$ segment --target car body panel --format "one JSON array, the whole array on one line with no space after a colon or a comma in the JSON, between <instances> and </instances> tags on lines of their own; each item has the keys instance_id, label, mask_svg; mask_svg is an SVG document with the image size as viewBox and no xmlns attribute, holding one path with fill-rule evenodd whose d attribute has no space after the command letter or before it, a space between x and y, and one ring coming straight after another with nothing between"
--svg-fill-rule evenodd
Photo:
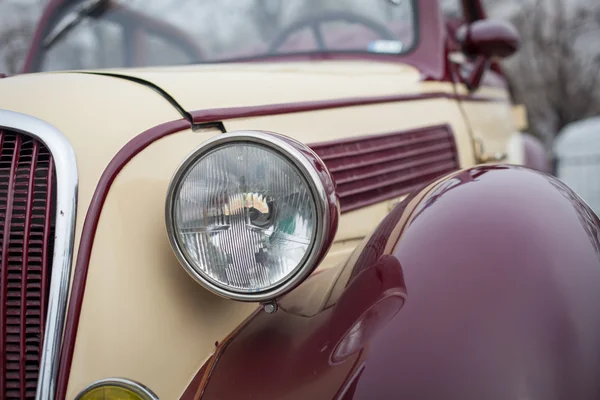
<instances>
[{"instance_id":1,"label":"car body panel","mask_svg":"<svg viewBox=\"0 0 600 400\"><path fill-rule=\"evenodd\" d=\"M302 295L283 298L278 314L257 313L220 348L207 366L203 384L195 389L204 399L229 398L273 398L284 399L331 398L341 399L406 398L487 399L526 398L531 399L598 398L600 391L597 377L600 372L600 316L595 310L600 298L600 221L576 194L556 179L539 172L516 166L476 167L447 176L410 197L387 216L369 239L358 248L337 276L315 275L298 290L325 285L329 297L318 309L307 310ZM396 302L381 308L382 301L395 298ZM344 357L338 357L341 343L346 344ZM362 332L347 340L357 328Z\"/></svg>"},{"instance_id":2,"label":"car body panel","mask_svg":"<svg viewBox=\"0 0 600 400\"><path fill-rule=\"evenodd\" d=\"M67 137L76 152L80 181L79 186L77 223L75 249L77 249L84 217L91 198L102 173L114 155L132 138L146 129L164 122L180 118L179 114L160 96L147 88L130 82L92 75L59 73L16 76L4 79L0 83L0 108L35 116L53 125ZM109 95L109 93L119 93L118 97ZM44 93L52 93L51 97L47 98ZM101 137L101 141L90 140Z\"/></svg>"},{"instance_id":3,"label":"car body panel","mask_svg":"<svg viewBox=\"0 0 600 400\"><path fill-rule=\"evenodd\" d=\"M191 132L187 130L159 140L130 161L114 181L104 205L96 233L92 253L67 396L68 399L89 382L115 373L145 382L157 382L152 387L161 398L174 398L180 395L187 383L214 349L214 342L220 340L257 306L221 300L202 289L183 272L169 247L162 214L168 181L176 167L187 154L202 142L218 132L214 131ZM253 118L224 123L228 127L234 122L246 127L261 126L269 129L273 128L304 141L350 137L354 135L400 130L418 125L409 121L398 123L384 116L394 110L393 105L348 108L308 113L314 127L319 127L318 131L300 123L308 114ZM363 221L378 221L387 214L396 200L388 201L342 215L334 246L319 269L334 267L346 258L358 243L374 226ZM439 122L448 122L457 104L447 99L432 100L431 107L440 111ZM417 106L408 101L396 105L414 114L430 101L426 100ZM144 340L136 339L138 331L135 326L146 326ZM124 293L110 302L106 300L106 292ZM135 320L135 325L124 326L122 320ZM422 113L423 123L436 121ZM115 324L120 327L113 332L104 330ZM336 122L337 129L334 133L327 127ZM142 368L139 361L142 355L147 368ZM122 274L126 269L131 278L123 279ZM133 279L138 274L145 274L145 279ZM172 285L166 285L165 276L172 280ZM93 364L86 363L90 356L96 360ZM460 119L456 118L454 126L460 127ZM163 343L158 348L153 343ZM138 245L139 251L132 250Z\"/></svg>"},{"instance_id":4,"label":"car body panel","mask_svg":"<svg viewBox=\"0 0 600 400\"><path fill-rule=\"evenodd\" d=\"M202 142L220 132L213 130L193 132L188 129L157 141L132 159L118 175L110 188L100 216L93 244L67 395L71 399L81 389L94 380L116 375L153 383L152 388L162 398L177 398L214 349L214 344L244 320L257 306L221 300L194 283L179 266L168 244L162 212L168 182L180 161ZM183 74L180 68L166 69L161 72L126 72L131 76L151 81L169 93L189 111L222 107L229 109L266 103L275 104L350 98L367 99L383 95L398 95L398 101L319 110L229 119L223 121L226 130L261 129L283 133L307 144L447 124L453 130L461 167L473 166L476 161L469 129L462 118L460 102L454 95L452 83L422 81L414 67L350 62L326 62L310 64L278 64L272 67L255 64L229 66L230 72L220 72L213 67L201 66ZM113 156L130 140L148 128L181 117L175 108L157 92L140 84L111 77L80 73L51 73L9 78L1 82L0 107L37 116L55 125L69 138L76 150L81 181L76 240L78 246L88 205L101 175ZM333 268L345 261L355 247L404 196L400 196L343 214L333 247L319 269ZM487 88L481 91L492 98L477 102L485 109L510 108L500 89ZM35 102L19 96L24 91L55 93L50 104L40 96ZM243 78L234 86L229 79L240 74ZM90 142L90 137L103 137L101 144ZM198 96L189 90L190 84L199 87ZM141 338L137 326L144 327L145 334ZM427 97L427 93L441 93L440 97Z\"/></svg>"},{"instance_id":5,"label":"car body panel","mask_svg":"<svg viewBox=\"0 0 600 400\"><path fill-rule=\"evenodd\" d=\"M416 100L420 96L443 94L458 100L470 126L472 136L484 144L483 151L487 154L508 154L507 146L509 139L507 132L517 132L510 100L504 87L485 86L474 92L470 92L461 84L455 85L449 82L424 81L419 70L407 64L353 60L333 60L305 62L280 61L275 63L263 63L259 62L150 69L110 70L114 73L147 81L158 86L174 98L183 109L189 112L253 106L303 103L309 101L322 101L352 99L368 99L380 96L412 96ZM395 114L401 115L403 110L398 110Z\"/></svg>"},{"instance_id":6,"label":"car body panel","mask_svg":"<svg viewBox=\"0 0 600 400\"><path fill-rule=\"evenodd\" d=\"M201 288L180 266L169 244L164 221L164 204L167 188L173 172L191 150L219 131L196 133L190 130L185 130L156 141L126 165L112 184L104 205L95 234L69 384L67 398L72 398L92 381L109 376L124 376L138 381L151 383L152 389L160 398L176 398L214 348L214 343L222 339L256 308L256 304L235 302L220 298Z\"/></svg>"},{"instance_id":7,"label":"car body panel","mask_svg":"<svg viewBox=\"0 0 600 400\"><path fill-rule=\"evenodd\" d=\"M64 339L57 399L72 398L93 381L119 375L148 385L162 399L177 399L184 393L194 396L210 376L208 397L233 388L225 371L258 373L252 358L216 360L230 343L239 344L239 337L264 330L274 334L257 340L258 346L276 365L285 355L303 372L295 378L286 367L278 371L260 370L276 398L290 384L289 397L336 395L348 390L348 377L370 376L371 370L359 369L365 353L352 354L334 369L324 363L323 354L314 354L326 326L341 297L346 298L346 311L335 324L345 326L380 298L381 293L394 293L402 308L392 322L403 320L403 311L410 306L413 280L439 289L439 279L410 270L406 280L394 257L407 252L412 257L443 257L425 236L408 251L390 238L409 237L420 228L429 233L437 224L421 225L421 221L440 217L442 230L431 233L439 242L443 232L452 241L466 240L442 223L448 215L432 215L441 201L431 193L435 185L414 194L400 206L414 188L342 214L332 248L309 280L279 301L281 310L271 317L257 311L257 304L239 303L217 297L193 281L180 266L170 247L163 216L168 183L182 160L200 144L223 131L250 130L274 131L310 145L445 127L451 132L456 168L469 168L480 163L487 153L507 153L509 163L528 163L524 136L517 132L505 83L500 74L489 72L478 90L470 93L450 70L445 47L446 37L437 0L421 0L420 24L427 28L414 52L403 56L372 54L311 54L230 63L158 68L140 68L31 74L0 80L0 108L31 114L54 125L69 139L77 155L80 181L71 300ZM356 280L357 268L372 249L371 238L378 239L388 257L386 263L365 266L361 280ZM52 12L66 2L53 0L37 32L25 70L33 67L35 44L39 45ZM435 203L415 224L415 209L431 201ZM393 221L388 237L380 236L380 221ZM382 292L376 282L379 273L392 283ZM501 184L493 192L504 199L512 189ZM452 209L458 218L465 210L457 205ZM246 394L267 394L253 387ZM465 252L464 257L476 257L480 252ZM219 378L226 386L214 389ZM459 193L465 193L474 185L468 184ZM253 350L238 347L233 353ZM245 377L236 382L251 384ZM391 354L399 349L390 344ZM323 376L313 377L315 369Z\"/></svg>"},{"instance_id":8,"label":"car body panel","mask_svg":"<svg viewBox=\"0 0 600 400\"><path fill-rule=\"evenodd\" d=\"M356 97L376 96L403 93L420 93L420 70L405 64L367 61L363 60L334 60L306 62L282 61L273 63L259 62L220 64L210 64L161 68L125 69L114 69L103 70L146 80L157 85L174 97L183 108L189 111L216 108L322 100Z\"/></svg>"},{"instance_id":9,"label":"car body panel","mask_svg":"<svg viewBox=\"0 0 600 400\"><path fill-rule=\"evenodd\" d=\"M478 140L484 145L482 151L484 155L503 154L508 156L507 141L506 131L508 126L513 132L517 132L512 109L508 106L500 105L493 107L483 103L463 101L461 105L473 133L473 137Z\"/></svg>"}]
</instances>

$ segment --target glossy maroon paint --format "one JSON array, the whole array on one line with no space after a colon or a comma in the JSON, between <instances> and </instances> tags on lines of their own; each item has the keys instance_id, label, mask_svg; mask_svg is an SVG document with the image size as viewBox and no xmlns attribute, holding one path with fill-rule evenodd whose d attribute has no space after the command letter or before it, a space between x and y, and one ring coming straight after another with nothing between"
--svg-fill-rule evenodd
<instances>
[{"instance_id":1,"label":"glossy maroon paint","mask_svg":"<svg viewBox=\"0 0 600 400\"><path fill-rule=\"evenodd\" d=\"M600 399L600 312L600 220L568 187L548 175L522 167L508 166L486 166L455 173L414 195L390 213L360 251L356 264L348 265L353 277L339 298L326 302L333 305L308 318L294 312L294 304L287 304L275 314L258 313L227 342L206 381L202 399L433 399L540 399ZM390 292L400 293L404 301L363 324L367 340L358 340L357 351L338 363L332 360L336 347L365 314Z\"/></svg>"},{"instance_id":2,"label":"glossy maroon paint","mask_svg":"<svg viewBox=\"0 0 600 400\"><path fill-rule=\"evenodd\" d=\"M190 122L184 119L165 123L152 128L135 137L122 148L113 158L103 173L97 186L87 212L83 227L75 266L65 327L58 377L56 399L61 400L65 399L78 327L85 290L88 269L96 231L102 208L114 180L122 169L132 158L158 139L183 130L191 128Z\"/></svg>"},{"instance_id":3,"label":"glossy maroon paint","mask_svg":"<svg viewBox=\"0 0 600 400\"><path fill-rule=\"evenodd\" d=\"M446 40L446 32L440 7L439 0L418 0L414 2L418 9L418 41L416 47L407 55L403 57L398 57L397 62L403 62L413 66L419 69L425 78L442 81L440 80L448 81L449 79L446 66L447 62L445 50Z\"/></svg>"},{"instance_id":4,"label":"glossy maroon paint","mask_svg":"<svg viewBox=\"0 0 600 400\"><path fill-rule=\"evenodd\" d=\"M468 76L463 77L462 82L466 85L469 90L474 90L478 89L481 85L483 79L491 64L491 61L487 58L479 55L473 64L473 68L471 72Z\"/></svg>"},{"instance_id":5,"label":"glossy maroon paint","mask_svg":"<svg viewBox=\"0 0 600 400\"><path fill-rule=\"evenodd\" d=\"M505 58L514 54L520 48L520 35L513 25L505 21L483 20L479 20L463 27L457 32L457 36L462 45L464 51L469 54L482 56L488 58Z\"/></svg>"},{"instance_id":6,"label":"glossy maroon paint","mask_svg":"<svg viewBox=\"0 0 600 400\"><path fill-rule=\"evenodd\" d=\"M464 25L457 29L454 36L464 52L474 59L468 63L472 69L468 76L455 72L459 82L464 84L472 91L477 89L481 86L491 86L507 88L507 84L501 66L493 59L507 57L515 53L520 45L520 36L514 27L509 22L480 19L472 23ZM474 5L474 10L479 6Z\"/></svg>"},{"instance_id":7,"label":"glossy maroon paint","mask_svg":"<svg viewBox=\"0 0 600 400\"><path fill-rule=\"evenodd\" d=\"M449 125L439 125L410 130L317 143L310 146L323 160L334 178L342 212L347 212L409 193L420 186L459 168L458 156L453 134Z\"/></svg>"},{"instance_id":8,"label":"glossy maroon paint","mask_svg":"<svg viewBox=\"0 0 600 400\"><path fill-rule=\"evenodd\" d=\"M543 172L550 173L552 172L552 167L550 157L540 140L529 134L523 134L524 146L524 155L525 153L524 165L530 168L538 170Z\"/></svg>"},{"instance_id":9,"label":"glossy maroon paint","mask_svg":"<svg viewBox=\"0 0 600 400\"><path fill-rule=\"evenodd\" d=\"M465 17L466 22L474 22L474 21L487 18L485 11L485 8L480 0L460 0L463 9L463 13Z\"/></svg>"},{"instance_id":10,"label":"glossy maroon paint","mask_svg":"<svg viewBox=\"0 0 600 400\"><path fill-rule=\"evenodd\" d=\"M487 15L486 10L483 4L482 0L466 0L473 2L475 7L476 11L475 19L479 20L480 19L486 19Z\"/></svg>"}]
</instances>

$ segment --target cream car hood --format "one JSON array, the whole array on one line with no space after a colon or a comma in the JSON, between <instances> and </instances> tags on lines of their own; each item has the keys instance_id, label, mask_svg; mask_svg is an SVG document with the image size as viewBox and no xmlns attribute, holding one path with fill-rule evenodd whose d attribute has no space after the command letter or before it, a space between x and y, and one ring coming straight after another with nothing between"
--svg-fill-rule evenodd
<instances>
[{"instance_id":1,"label":"cream car hood","mask_svg":"<svg viewBox=\"0 0 600 400\"><path fill-rule=\"evenodd\" d=\"M122 69L93 71L99 73L107 73L144 80L159 87L175 99L185 111L219 108L249 106L369 96L375 96L408 93L414 94L422 92L421 76L418 70L407 65L394 63L381 63L362 61L319 61L313 62L245 63L229 64L209 64L179 67L132 69Z\"/></svg>"},{"instance_id":2,"label":"cream car hood","mask_svg":"<svg viewBox=\"0 0 600 400\"><path fill-rule=\"evenodd\" d=\"M385 95L439 90L439 86L423 84L418 69L402 64L359 61L323 61L319 62L211 64L191 66L136 69L122 69L28 74L0 79L0 108L31 115L52 124L62 132L73 145L78 159L80 178L80 211L85 211L102 172L113 156L130 140L145 130L166 122L182 118L182 110L189 112L208 109ZM290 133L301 141L313 142L316 138L308 132ZM115 77L99 76L106 73Z\"/></svg>"}]
</instances>

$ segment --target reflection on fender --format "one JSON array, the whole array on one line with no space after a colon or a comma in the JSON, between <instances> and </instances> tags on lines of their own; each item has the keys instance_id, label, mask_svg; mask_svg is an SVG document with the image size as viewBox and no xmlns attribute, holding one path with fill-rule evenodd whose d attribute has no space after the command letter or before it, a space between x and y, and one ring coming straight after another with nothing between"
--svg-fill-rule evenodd
<instances>
[{"instance_id":1,"label":"reflection on fender","mask_svg":"<svg viewBox=\"0 0 600 400\"><path fill-rule=\"evenodd\" d=\"M490 399L518 398L526 392L529 399L597 398L600 368L594 355L600 354L600 316L596 309L600 301L600 222L570 189L546 174L515 166L481 166L453 174L413 194L394 209L350 259L333 284L312 287L331 291L331 298L320 311L308 316L295 313L308 298L291 294L282 300L280 311L274 314L258 313L225 344L211 373L207 376L202 398L371 399L405 398ZM331 275L323 273L311 277L313 281L324 279L331 283Z\"/></svg>"}]
</instances>

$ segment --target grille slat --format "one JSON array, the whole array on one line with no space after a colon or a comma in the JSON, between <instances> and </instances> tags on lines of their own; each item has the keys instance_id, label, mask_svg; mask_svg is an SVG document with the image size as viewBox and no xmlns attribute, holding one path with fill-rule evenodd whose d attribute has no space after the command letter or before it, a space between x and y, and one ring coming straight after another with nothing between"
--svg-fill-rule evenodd
<instances>
[{"instance_id":1,"label":"grille slat","mask_svg":"<svg viewBox=\"0 0 600 400\"><path fill-rule=\"evenodd\" d=\"M459 162L453 135L449 126L441 125L408 131L366 136L338 141L313 144L311 148L322 158L334 178L342 212L346 212L407 194L436 179L459 168Z\"/></svg>"},{"instance_id":2,"label":"grille slat","mask_svg":"<svg viewBox=\"0 0 600 400\"><path fill-rule=\"evenodd\" d=\"M421 157L432 153L449 152L452 147L450 142L444 142L426 146L418 145L404 146L401 148L394 148L366 155L345 158L336 162L330 162L327 164L331 166L330 170L332 173L343 172L349 169L364 167L369 167L407 159L410 158Z\"/></svg>"},{"instance_id":3,"label":"grille slat","mask_svg":"<svg viewBox=\"0 0 600 400\"><path fill-rule=\"evenodd\" d=\"M323 155L322 160L327 161L334 159L346 157L354 157L358 155L362 155L390 149L399 148L408 145L420 145L445 139L448 136L443 132L432 132L423 134L408 134L400 140L397 140L396 133L380 135L380 138L373 139L368 137L361 138L353 142L351 146L343 145L337 145L340 147L332 146L325 150L322 145L318 146L322 148Z\"/></svg>"},{"instance_id":4,"label":"grille slat","mask_svg":"<svg viewBox=\"0 0 600 400\"><path fill-rule=\"evenodd\" d=\"M356 180L345 185L340 185L340 198L344 198L355 195L389 187L407 187L416 185L425 177L434 176L438 176L448 171L452 171L455 164L452 162L447 162L442 164L438 164L432 167L427 168L423 168L419 171L410 173L400 174L382 174L375 178L368 180Z\"/></svg>"},{"instance_id":5,"label":"grille slat","mask_svg":"<svg viewBox=\"0 0 600 400\"><path fill-rule=\"evenodd\" d=\"M11 230L12 212L13 202L14 204L13 194L15 182L15 175L21 142L21 136L13 136L2 132L2 149L0 155L0 174L4 175L8 174L7 186L5 190L6 197L2 198L2 202L7 206L2 216L3 226L1 250L2 254L0 267L1 271L0 286L0 315L2 348L0 348L0 394L6 393L8 389L12 388L14 381L7 381L7 361L12 361L14 357L15 352L9 351L5 344L6 340L8 327L15 329L15 324L11 322L7 315L7 308L9 308L7 302L9 287L8 279L9 275L9 267L11 264L9 257L9 247ZM10 162L4 161L8 158ZM11 389L9 393L13 393Z\"/></svg>"},{"instance_id":6,"label":"grille slat","mask_svg":"<svg viewBox=\"0 0 600 400\"><path fill-rule=\"evenodd\" d=\"M0 302L0 399L34 399L39 369L47 293L53 234L52 212L54 172L51 155L44 145L31 137L18 133L0 130Z\"/></svg>"},{"instance_id":7,"label":"grille slat","mask_svg":"<svg viewBox=\"0 0 600 400\"><path fill-rule=\"evenodd\" d=\"M37 289L30 284L29 281L28 267L29 259L28 260L30 244L33 244L28 240L31 231L32 207L26 207L24 220L25 228L23 235L23 244L22 248L23 256L21 272L21 299L26 299L28 291ZM28 169L28 179L26 188L24 191L27 196L27 205L32 205L33 201L35 170L37 163L38 150L39 146L37 142L34 142L31 157L31 163L27 165ZM27 384L25 367L26 359L22 356L27 353L28 344L25 336L21 334L20 352L21 356L20 363L20 382L26 382L26 385L21 385L21 397L25 399L26 388ZM20 316L20 323L21 329L32 322L35 326L35 322L27 319L27 308L26 301L21 301Z\"/></svg>"}]
</instances>

